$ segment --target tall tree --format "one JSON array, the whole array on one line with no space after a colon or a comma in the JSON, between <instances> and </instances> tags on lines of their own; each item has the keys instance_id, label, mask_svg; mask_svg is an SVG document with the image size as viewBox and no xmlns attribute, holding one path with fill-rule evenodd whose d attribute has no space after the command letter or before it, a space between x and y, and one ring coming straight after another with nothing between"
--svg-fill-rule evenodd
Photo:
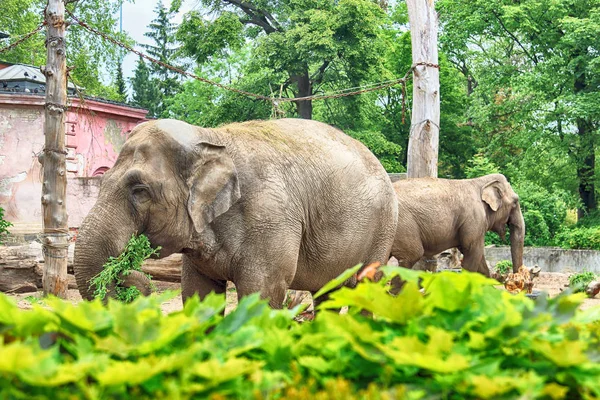
<instances>
[{"instance_id":1,"label":"tall tree","mask_svg":"<svg viewBox=\"0 0 600 400\"><path fill-rule=\"evenodd\" d=\"M596 209L596 154L600 115L600 75L598 71L600 58L600 0L524 0L517 2L509 0L438 0L445 44L455 49L456 63L464 65L477 84L473 91L472 123L482 136L481 142L495 163L518 174L528 174L532 180L549 179L565 187L574 176L581 204L578 215ZM548 165L548 170L539 169L540 162ZM547 158L551 153L557 161L550 163ZM565 165L564 159L570 159L569 165ZM529 162L529 169L522 163Z\"/></svg>"},{"instance_id":2,"label":"tall tree","mask_svg":"<svg viewBox=\"0 0 600 400\"><path fill-rule=\"evenodd\" d=\"M149 31L143 34L152 40L153 44L146 44L142 45L150 56L166 64L175 65L179 64L179 51L176 40L176 27L171 21L174 13L166 9L160 0L155 8L156 18L148 25ZM152 63L150 69L159 93L158 97L153 100L157 103L155 108L156 112L155 116L161 116L164 112L166 108L165 100L174 96L180 89L180 75L163 66Z\"/></svg>"},{"instance_id":3,"label":"tall tree","mask_svg":"<svg viewBox=\"0 0 600 400\"><path fill-rule=\"evenodd\" d=\"M380 66L384 45L379 34L386 16L377 4L369 0L316 0L288 1L268 0L256 3L234 0L200 0L208 15L217 17L208 21L200 11L193 11L187 14L178 31L178 37L183 44L185 53L201 64L214 57L221 57L239 48L249 40L253 45L253 60L277 74L283 73L282 80L271 83L275 92L282 90L285 95L298 98L317 94L327 82L342 81L349 86L359 86L368 74ZM296 114L303 118L312 118L313 106L312 101L296 101Z\"/></svg>"},{"instance_id":4,"label":"tall tree","mask_svg":"<svg viewBox=\"0 0 600 400\"><path fill-rule=\"evenodd\" d=\"M148 117L157 117L159 114L159 103L155 100L159 97L160 93L155 81L151 79L151 72L148 66L140 56L137 63L133 78L131 78L132 92L132 104L144 108L148 110Z\"/></svg>"},{"instance_id":5,"label":"tall tree","mask_svg":"<svg viewBox=\"0 0 600 400\"><path fill-rule=\"evenodd\" d=\"M120 101L125 102L127 101L127 96L125 80L123 74L122 66L122 62L120 62L117 66L115 78L115 83L118 96Z\"/></svg>"}]
</instances>

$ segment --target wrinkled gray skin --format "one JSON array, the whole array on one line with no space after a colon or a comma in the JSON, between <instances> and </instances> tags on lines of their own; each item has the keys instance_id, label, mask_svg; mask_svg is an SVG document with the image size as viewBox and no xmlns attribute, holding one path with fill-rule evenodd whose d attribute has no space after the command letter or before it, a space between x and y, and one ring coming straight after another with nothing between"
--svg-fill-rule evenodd
<instances>
[{"instance_id":1,"label":"wrinkled gray skin","mask_svg":"<svg viewBox=\"0 0 600 400\"><path fill-rule=\"evenodd\" d=\"M410 268L423 256L430 257L450 248L457 247L464 255L462 267L470 271L490 275L484 255L484 236L487 231L496 232L505 240L506 225L510 226L511 255L515 273L523 263L523 253L525 226L519 203L518 195L514 192L503 174L492 174L473 179L455 180L429 178L420 178L401 180L393 183L400 211L397 230L391 255L398 259L399 265Z\"/></svg>"},{"instance_id":2,"label":"wrinkled gray skin","mask_svg":"<svg viewBox=\"0 0 600 400\"><path fill-rule=\"evenodd\" d=\"M125 144L113 168L104 175L97 202L82 224L75 249L74 271L81 295L88 300L92 295L88 281L99 272L109 256L118 256L134 232L147 234L153 246L161 246L160 257L178 252L183 253L182 280L182 300L197 292L202 298L210 292L224 293L227 279L235 283L239 297L256 292L269 299L272 307L281 308L287 288L315 292L346 269L362 262L386 262L389 256L397 224L397 207L394 190L381 164L365 146L334 128L316 121L293 119L233 124L216 129L203 129L173 119L146 122L136 127ZM141 284L143 293L148 293L148 282L138 273L127 282Z\"/></svg>"}]
</instances>

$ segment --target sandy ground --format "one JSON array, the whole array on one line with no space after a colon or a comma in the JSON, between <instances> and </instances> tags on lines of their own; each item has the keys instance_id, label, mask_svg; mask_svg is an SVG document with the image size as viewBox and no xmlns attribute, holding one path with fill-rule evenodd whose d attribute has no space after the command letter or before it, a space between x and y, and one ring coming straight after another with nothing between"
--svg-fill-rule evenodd
<instances>
[{"instance_id":1,"label":"sandy ground","mask_svg":"<svg viewBox=\"0 0 600 400\"><path fill-rule=\"evenodd\" d=\"M539 290L547 293L552 297L560 293L566 286L568 282L568 274L564 273L557 273L541 272L538 278L534 279L534 290ZM41 298L42 292L33 292L31 293L25 293L10 295L18 299L18 306L23 309L27 309L31 308L31 296ZM182 303L180 295L162 304L162 309L164 313L168 313L182 309ZM226 313L230 312L237 304L237 299L234 286L229 282L227 293L227 302ZM593 306L600 306L600 294L596 298L590 299L586 299L581 306L581 309L586 309ZM159 291L179 288L179 284L162 282L157 282L157 286ZM68 299L76 303L82 300L77 290L69 290ZM301 292L304 296L302 302L309 304L311 303L311 295L307 292Z\"/></svg>"}]
</instances>

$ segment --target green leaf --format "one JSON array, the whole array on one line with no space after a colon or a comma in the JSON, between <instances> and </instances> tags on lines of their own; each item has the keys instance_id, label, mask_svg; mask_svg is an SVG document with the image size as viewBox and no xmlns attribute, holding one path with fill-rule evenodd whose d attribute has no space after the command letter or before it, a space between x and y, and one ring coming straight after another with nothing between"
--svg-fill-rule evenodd
<instances>
[{"instance_id":1,"label":"green leaf","mask_svg":"<svg viewBox=\"0 0 600 400\"><path fill-rule=\"evenodd\" d=\"M48 297L46 303L60 320L62 325L61 329L65 329L69 331L73 330L82 334L94 332L99 333L112 327L113 323L113 317L107 309L103 306L102 302L98 299L89 302L85 301L75 304L70 303L55 297Z\"/></svg>"},{"instance_id":2,"label":"green leaf","mask_svg":"<svg viewBox=\"0 0 600 400\"><path fill-rule=\"evenodd\" d=\"M328 292L341 286L349 279L355 274L359 271L363 264L360 264L348 269L342 273L337 277L326 284L318 291L313 296L313 298L317 298Z\"/></svg>"}]
</instances>

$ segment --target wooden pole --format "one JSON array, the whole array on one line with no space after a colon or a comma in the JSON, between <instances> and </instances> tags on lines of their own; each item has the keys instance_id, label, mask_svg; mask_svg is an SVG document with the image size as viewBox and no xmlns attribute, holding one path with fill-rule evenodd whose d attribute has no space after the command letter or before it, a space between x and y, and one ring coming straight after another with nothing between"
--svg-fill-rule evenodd
<instances>
[{"instance_id":1,"label":"wooden pole","mask_svg":"<svg viewBox=\"0 0 600 400\"><path fill-rule=\"evenodd\" d=\"M411 35L413 64L415 67L413 71L413 102L410 133L407 158L407 174L408 178L425 177L437 177L440 113L439 74L437 40L438 20L433 0L406 0L408 11Z\"/></svg>"},{"instance_id":2,"label":"wooden pole","mask_svg":"<svg viewBox=\"0 0 600 400\"><path fill-rule=\"evenodd\" d=\"M67 268L68 246L68 230L66 206L66 190L67 178L66 174L65 119L67 92L65 30L66 28L64 18L65 9L63 0L48 0L45 13L47 34L47 65L41 69L46 77L45 119L44 124L45 146L40 158L43 168L42 196L41 200L43 213L43 244L45 264L42 281L44 293L66 298L68 287Z\"/></svg>"}]
</instances>

